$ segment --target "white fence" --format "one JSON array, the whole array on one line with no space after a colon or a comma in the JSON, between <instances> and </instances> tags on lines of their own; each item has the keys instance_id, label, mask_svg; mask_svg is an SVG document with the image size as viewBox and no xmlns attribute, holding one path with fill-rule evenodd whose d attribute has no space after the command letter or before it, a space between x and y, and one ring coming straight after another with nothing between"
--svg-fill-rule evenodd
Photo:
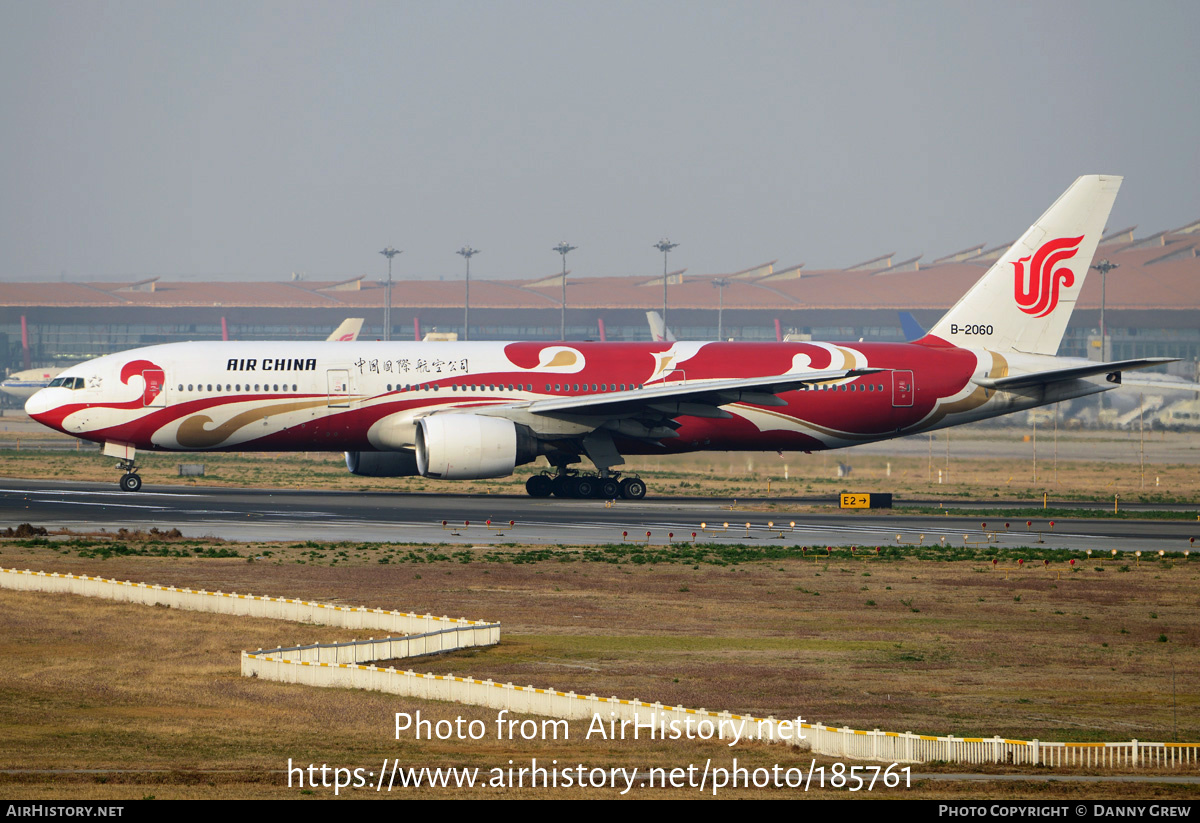
<instances>
[{"instance_id":1,"label":"white fence","mask_svg":"<svg viewBox=\"0 0 1200 823\"><path fill-rule=\"evenodd\" d=\"M190 610L249 616L358 629L373 629L408 634L435 632L442 629L484 626L489 624L460 618L456 619L362 607L353 607L233 592L213 592L80 575L0 569L0 586L13 589L69 593L148 605L161 605ZM494 643L499 641L499 624L494 624L497 628Z\"/></svg>"},{"instance_id":2,"label":"white fence","mask_svg":"<svg viewBox=\"0 0 1200 823\"><path fill-rule=\"evenodd\" d=\"M1071 743L924 735L833 727L787 719L765 718L551 690L471 678L377 667L368 661L410 658L463 648L490 645L500 642L500 624L243 594L201 591L76 575L0 569L0 587L80 594L138 603L358 628L371 628L410 633L405 636L244 652L241 656L242 675L314 686L360 688L420 698L461 703L570 720L637 723L645 731L652 726L671 740L674 729L703 739L728 740L732 738L788 742L827 756L870 761L916 763L940 761L956 763L1034 765L1068 768L1198 770L1200 744L1133 741L1114 743Z\"/></svg>"}]
</instances>

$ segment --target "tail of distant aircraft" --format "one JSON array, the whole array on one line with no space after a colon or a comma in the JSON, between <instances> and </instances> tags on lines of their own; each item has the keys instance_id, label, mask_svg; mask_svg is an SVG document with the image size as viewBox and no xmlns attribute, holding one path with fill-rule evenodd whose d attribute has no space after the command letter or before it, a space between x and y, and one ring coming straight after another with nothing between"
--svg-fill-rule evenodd
<instances>
[{"instance_id":1,"label":"tail of distant aircraft","mask_svg":"<svg viewBox=\"0 0 1200 823\"><path fill-rule=\"evenodd\" d=\"M935 344L941 341L955 345L1055 356L1123 178L1117 176L1091 175L1078 178L1063 194L947 313L921 342Z\"/></svg>"},{"instance_id":2,"label":"tail of distant aircraft","mask_svg":"<svg viewBox=\"0 0 1200 823\"><path fill-rule=\"evenodd\" d=\"M339 341L352 341L356 340L361 330L364 320L363 318L346 318L326 340L332 342Z\"/></svg>"},{"instance_id":3,"label":"tail of distant aircraft","mask_svg":"<svg viewBox=\"0 0 1200 823\"><path fill-rule=\"evenodd\" d=\"M925 336L926 331L918 322L915 318L912 313L903 311L898 312L902 331L906 342L913 342Z\"/></svg>"},{"instance_id":4,"label":"tail of distant aircraft","mask_svg":"<svg viewBox=\"0 0 1200 823\"><path fill-rule=\"evenodd\" d=\"M655 311L647 311L646 316L650 327L651 335L651 339L656 342L675 342L677 337L667 328L661 315Z\"/></svg>"}]
</instances>

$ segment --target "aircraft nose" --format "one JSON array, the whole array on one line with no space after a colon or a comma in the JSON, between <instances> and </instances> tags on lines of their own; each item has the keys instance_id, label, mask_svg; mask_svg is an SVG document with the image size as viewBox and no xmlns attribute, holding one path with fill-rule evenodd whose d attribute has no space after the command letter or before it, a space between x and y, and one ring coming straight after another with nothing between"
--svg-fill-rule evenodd
<instances>
[{"instance_id":1,"label":"aircraft nose","mask_svg":"<svg viewBox=\"0 0 1200 823\"><path fill-rule=\"evenodd\" d=\"M27 401L24 408L27 415L31 418L45 425L50 425L44 418L55 406L54 397L55 391L48 389L41 389L33 394Z\"/></svg>"}]
</instances>

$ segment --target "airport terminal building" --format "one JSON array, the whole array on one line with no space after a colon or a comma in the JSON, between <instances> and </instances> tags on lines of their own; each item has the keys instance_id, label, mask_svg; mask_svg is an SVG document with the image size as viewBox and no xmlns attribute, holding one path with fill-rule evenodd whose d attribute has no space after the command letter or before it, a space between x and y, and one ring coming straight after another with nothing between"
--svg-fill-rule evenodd
<instances>
[{"instance_id":1,"label":"airport terminal building","mask_svg":"<svg viewBox=\"0 0 1200 823\"><path fill-rule=\"evenodd\" d=\"M387 288L380 277L316 282L295 278L282 282L170 281L159 277L126 282L14 282L0 282L0 369L11 371L29 366L65 365L82 359L146 345L189 340L323 339L346 317L365 318L361 339L382 338ZM670 273L667 277L667 323L679 340L776 340L790 334L816 340L896 341L905 339L899 312L910 312L922 327L929 328L1011 244L981 245L930 261L886 254L837 270L813 270L771 261L728 274ZM1116 264L1106 277L1090 272L1059 354L1100 359L1101 304L1109 339L1108 359L1160 356L1182 358L1171 371L1195 381L1200 357L1200 220L1179 228L1138 237L1134 227L1107 233L1095 257ZM643 276L567 276L566 338L581 340L648 340L647 310L663 311L663 274L650 271ZM471 282L468 337L472 340L559 340L563 289L562 276ZM464 281L405 279L392 282L391 339L420 339L430 332L464 334Z\"/></svg>"}]
</instances>

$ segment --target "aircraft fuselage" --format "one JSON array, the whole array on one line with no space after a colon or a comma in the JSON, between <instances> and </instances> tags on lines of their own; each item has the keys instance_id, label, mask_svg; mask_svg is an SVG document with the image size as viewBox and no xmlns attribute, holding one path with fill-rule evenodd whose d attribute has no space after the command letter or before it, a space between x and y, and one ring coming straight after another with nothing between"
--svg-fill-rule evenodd
<instances>
[{"instance_id":1,"label":"aircraft fuselage","mask_svg":"<svg viewBox=\"0 0 1200 823\"><path fill-rule=\"evenodd\" d=\"M128 444L142 450L308 450L353 451L390 450L412 444L415 420L436 411L486 414L501 407L518 416L523 403L550 398L606 396L613 404L594 414L585 408L548 417L569 428L573 418L620 417L621 400L635 401L646 388L684 384L691 386L733 377L802 377L806 372L833 369L878 368L880 372L811 385L779 395L785 406L737 402L719 407L727 416L677 414L673 437L621 440L622 453L653 453L704 450L814 450L844 447L999 415L1059 399L991 391L971 383L972 376L1007 376L1010 357L981 350L902 343L668 343L270 343L206 342L162 345L100 358L70 369L28 405L31 415L46 425L87 440ZM1082 381L1077 396L1106 388ZM553 437L555 425L548 424L542 436Z\"/></svg>"}]
</instances>

